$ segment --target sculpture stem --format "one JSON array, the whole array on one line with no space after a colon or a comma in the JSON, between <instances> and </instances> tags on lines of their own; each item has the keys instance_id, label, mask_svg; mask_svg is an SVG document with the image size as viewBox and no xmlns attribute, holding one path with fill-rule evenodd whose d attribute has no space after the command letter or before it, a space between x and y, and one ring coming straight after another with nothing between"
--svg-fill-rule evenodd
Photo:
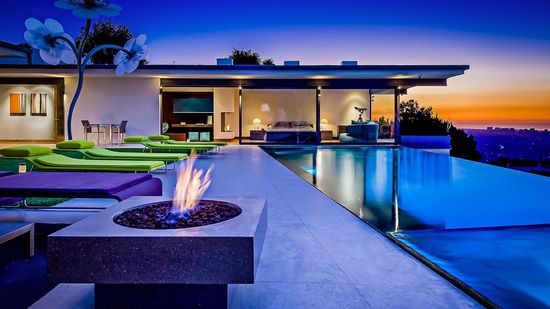
<instances>
[{"instance_id":1,"label":"sculpture stem","mask_svg":"<svg viewBox=\"0 0 550 309\"><path fill-rule=\"evenodd\" d=\"M91 23L91 19L87 19L84 31L84 35L82 37L80 41L78 50L80 55L84 54L83 53L83 50L90 31Z\"/></svg>"},{"instance_id":2,"label":"sculpture stem","mask_svg":"<svg viewBox=\"0 0 550 309\"><path fill-rule=\"evenodd\" d=\"M120 50L128 54L131 52L119 46L110 44L105 44L97 47L91 50L86 56L83 61L80 61L81 57L79 52L76 55L78 60L77 64L78 74L78 82L76 90L69 107L67 118L67 136L69 140L73 140L72 129L72 120L75 107L83 86L84 76L84 72L86 68L86 65L90 60L93 55L100 50L105 49L111 49Z\"/></svg>"},{"instance_id":3,"label":"sculpture stem","mask_svg":"<svg viewBox=\"0 0 550 309\"><path fill-rule=\"evenodd\" d=\"M66 42L72 50L75 55L77 61L76 63L79 76L77 88L70 104L68 113L67 122L67 131L68 139L72 141L72 116L76 102L80 94L82 88L83 78L83 70L81 69L81 65L80 58L81 58L79 50L73 42L67 38L63 36L55 36L51 38L55 40L60 40ZM82 42L80 46L83 46Z\"/></svg>"}]
</instances>

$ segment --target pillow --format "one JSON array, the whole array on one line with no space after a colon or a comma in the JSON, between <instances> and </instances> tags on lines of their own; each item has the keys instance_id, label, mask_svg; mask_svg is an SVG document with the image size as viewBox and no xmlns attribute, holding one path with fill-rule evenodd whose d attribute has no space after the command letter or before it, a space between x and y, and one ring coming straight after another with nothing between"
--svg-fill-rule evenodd
<instances>
[{"instance_id":1,"label":"pillow","mask_svg":"<svg viewBox=\"0 0 550 309\"><path fill-rule=\"evenodd\" d=\"M129 136L125 138L124 137L124 142L127 143L140 143L148 140L148 138L144 136Z\"/></svg>"},{"instance_id":2,"label":"pillow","mask_svg":"<svg viewBox=\"0 0 550 309\"><path fill-rule=\"evenodd\" d=\"M290 127L290 126L289 122L285 121L279 121L274 124L274 126L275 128Z\"/></svg>"},{"instance_id":3,"label":"pillow","mask_svg":"<svg viewBox=\"0 0 550 309\"><path fill-rule=\"evenodd\" d=\"M152 141L164 141L169 139L169 136L165 135L152 135L148 136L148 139Z\"/></svg>"},{"instance_id":4,"label":"pillow","mask_svg":"<svg viewBox=\"0 0 550 309\"><path fill-rule=\"evenodd\" d=\"M42 146L14 146L16 147L11 147L0 149L0 154L7 157L27 157L40 155L49 154L52 152L51 148Z\"/></svg>"},{"instance_id":5,"label":"pillow","mask_svg":"<svg viewBox=\"0 0 550 309\"><path fill-rule=\"evenodd\" d=\"M306 121L291 121L290 124L291 127L314 127Z\"/></svg>"},{"instance_id":6,"label":"pillow","mask_svg":"<svg viewBox=\"0 0 550 309\"><path fill-rule=\"evenodd\" d=\"M57 149L82 149L93 148L95 145L95 143L91 141L81 140L67 140L69 141L64 141L56 144Z\"/></svg>"}]
</instances>

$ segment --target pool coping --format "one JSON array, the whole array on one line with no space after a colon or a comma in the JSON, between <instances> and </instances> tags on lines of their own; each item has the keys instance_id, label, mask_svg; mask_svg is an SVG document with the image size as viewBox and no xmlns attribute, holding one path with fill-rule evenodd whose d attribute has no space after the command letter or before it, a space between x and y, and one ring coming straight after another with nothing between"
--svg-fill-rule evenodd
<instances>
[{"instance_id":1,"label":"pool coping","mask_svg":"<svg viewBox=\"0 0 550 309\"><path fill-rule=\"evenodd\" d=\"M275 145L273 146L265 145L258 147L281 165L286 168L335 203L339 205L348 212L361 220L375 231L391 241L400 248L428 267L430 269L482 305L488 308L501 308L482 294L478 292L474 289L421 254L400 241L392 235L381 231L366 221L363 220L350 210L302 177L292 169L283 164L265 148L272 148L281 147L292 148L292 145ZM338 145L307 145L307 147L317 147L334 148L334 146L341 148L351 148L366 147L371 145L343 145L339 147ZM401 146L391 145L372 145L376 147L401 148Z\"/></svg>"}]
</instances>

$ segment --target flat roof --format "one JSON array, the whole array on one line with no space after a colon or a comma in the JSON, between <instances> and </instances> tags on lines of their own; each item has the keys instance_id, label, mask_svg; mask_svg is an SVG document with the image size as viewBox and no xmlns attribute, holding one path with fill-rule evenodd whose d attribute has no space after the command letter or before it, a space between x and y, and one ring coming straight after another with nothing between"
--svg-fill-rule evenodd
<instances>
[{"instance_id":1,"label":"flat roof","mask_svg":"<svg viewBox=\"0 0 550 309\"><path fill-rule=\"evenodd\" d=\"M362 88L372 87L376 88L395 87L400 86L405 89L416 86L439 85L444 86L448 78L461 75L469 69L469 65L299 65L295 66L275 65L164 65L151 64L140 65L134 73L124 76L128 78L151 77L169 80L165 86L231 86L240 85L254 87L268 87L270 83L277 87L312 87L316 84L327 87L344 88L350 85L356 85ZM0 77L69 77L77 74L75 65L65 65L53 66L47 65L9 64L0 64ZM90 77L108 77L116 78L113 73L116 65L89 65L86 75ZM323 83L317 83L313 81L326 81Z\"/></svg>"},{"instance_id":2,"label":"flat roof","mask_svg":"<svg viewBox=\"0 0 550 309\"><path fill-rule=\"evenodd\" d=\"M9 57L26 58L30 55L31 51L31 49L26 47L16 45L2 41L0 41L0 58L3 57Z\"/></svg>"}]
</instances>

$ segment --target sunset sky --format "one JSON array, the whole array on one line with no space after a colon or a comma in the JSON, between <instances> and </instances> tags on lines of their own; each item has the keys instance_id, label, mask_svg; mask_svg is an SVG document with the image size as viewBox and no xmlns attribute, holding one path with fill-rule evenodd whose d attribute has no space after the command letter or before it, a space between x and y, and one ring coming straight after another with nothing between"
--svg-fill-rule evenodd
<instances>
[{"instance_id":1,"label":"sunset sky","mask_svg":"<svg viewBox=\"0 0 550 309\"><path fill-rule=\"evenodd\" d=\"M146 1L118 0L113 2L123 6L122 14L114 18L116 22L128 25L134 34L145 33L151 46L150 62L166 64L213 64L218 57L226 56L232 48L257 50L264 58L272 58L279 64L286 60L300 60L302 64L338 64L342 60L358 60L360 64L468 64L472 67L465 75L451 79L447 87L413 88L405 98L418 99L422 105L431 105L441 117L463 127L508 126L550 128L550 0L513 1L493 0L453 0L335 1L298 1L292 0L260 1L170 1L166 0ZM61 22L69 33L75 36L83 21L67 11L55 8L51 0L2 0L0 40L18 44L23 42L24 22L27 17L42 19L51 17Z\"/></svg>"}]
</instances>

